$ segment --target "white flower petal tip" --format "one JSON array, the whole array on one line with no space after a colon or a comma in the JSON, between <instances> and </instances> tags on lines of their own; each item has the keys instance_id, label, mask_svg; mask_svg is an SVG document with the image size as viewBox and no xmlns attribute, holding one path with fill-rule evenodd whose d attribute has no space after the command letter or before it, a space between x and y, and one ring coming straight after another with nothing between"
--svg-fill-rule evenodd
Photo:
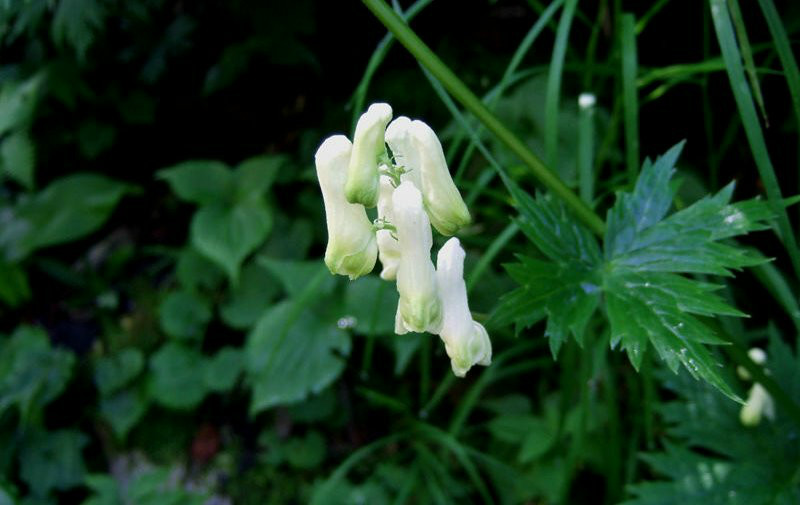
<instances>
[{"instance_id":1,"label":"white flower petal tip","mask_svg":"<svg viewBox=\"0 0 800 505\"><path fill-rule=\"evenodd\" d=\"M438 253L436 274L443 314L441 328L439 332L440 338L444 341L446 351L451 360L451 364L454 374L459 377L464 377L468 370L475 365L488 366L491 362L492 351L490 338L484 327L472 319L469 309L465 284L463 278L463 265L465 253L458 239L454 237L447 241Z\"/></svg>"},{"instance_id":2,"label":"white flower petal tip","mask_svg":"<svg viewBox=\"0 0 800 505\"><path fill-rule=\"evenodd\" d=\"M588 109L594 107L596 103L596 97L593 93L584 92L579 95L578 100L579 107L582 109Z\"/></svg>"},{"instance_id":3,"label":"white flower petal tip","mask_svg":"<svg viewBox=\"0 0 800 505\"><path fill-rule=\"evenodd\" d=\"M740 420L743 425L750 427L756 426L761 423L762 416L772 420L774 419L774 404L771 397L764 387L760 384L756 382L750 390L746 401L740 412Z\"/></svg>"},{"instance_id":4,"label":"white flower petal tip","mask_svg":"<svg viewBox=\"0 0 800 505\"><path fill-rule=\"evenodd\" d=\"M351 280L371 272L374 267L378 252L375 234L365 209L362 205L348 203L343 194L352 147L350 142L345 136L336 135L326 139L318 149L315 156L316 170L324 202L328 235L328 242L325 254L325 262L332 274L347 275Z\"/></svg>"},{"instance_id":5,"label":"white flower petal tip","mask_svg":"<svg viewBox=\"0 0 800 505\"><path fill-rule=\"evenodd\" d=\"M392 121L387 127L385 137L386 142L391 150L394 158L395 164L403 168L405 172L401 177L402 181L410 180L418 189L422 189L422 182L420 170L420 161L419 156L413 142L411 130L412 128L412 122L408 117L400 116Z\"/></svg>"},{"instance_id":6,"label":"white flower petal tip","mask_svg":"<svg viewBox=\"0 0 800 505\"><path fill-rule=\"evenodd\" d=\"M384 229L377 231L377 245L379 258L383 267L380 276L383 279L389 281L395 280L400 261L400 250L398 242L392 235L391 231ZM394 213L392 207L392 196L394 189L389 176L381 175L380 180L379 195L377 207L378 214L378 218L394 223Z\"/></svg>"},{"instance_id":7,"label":"white flower petal tip","mask_svg":"<svg viewBox=\"0 0 800 505\"><path fill-rule=\"evenodd\" d=\"M462 198L451 177L440 141L433 130L424 122L415 119L410 127L413 144L418 154L421 180L421 188L424 196L425 206L432 224L437 231L446 236L450 236L454 234L461 228L469 224L471 220L469 212Z\"/></svg>"},{"instance_id":8,"label":"white flower petal tip","mask_svg":"<svg viewBox=\"0 0 800 505\"><path fill-rule=\"evenodd\" d=\"M384 136L386 127L392 117L392 109L387 103L377 103L371 105L365 113L361 116L355 128L352 152L347 170L345 193L347 201L351 203L359 203L369 208L375 207L378 199L379 173L379 159L385 152Z\"/></svg>"},{"instance_id":9,"label":"white flower petal tip","mask_svg":"<svg viewBox=\"0 0 800 505\"><path fill-rule=\"evenodd\" d=\"M430 252L432 245L432 236L429 220L423 208L421 192L409 181L401 183L394 191L392 197L394 220L400 253L400 259L397 271L397 288L399 297L397 324L407 331L436 333L441 323L441 307L436 284L436 271L430 259Z\"/></svg>"}]
</instances>

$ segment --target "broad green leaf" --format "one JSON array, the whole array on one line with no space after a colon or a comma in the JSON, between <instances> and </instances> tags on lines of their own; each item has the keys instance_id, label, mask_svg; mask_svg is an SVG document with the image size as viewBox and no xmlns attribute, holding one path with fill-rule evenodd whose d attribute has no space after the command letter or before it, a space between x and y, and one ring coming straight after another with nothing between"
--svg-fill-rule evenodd
<instances>
[{"instance_id":1,"label":"broad green leaf","mask_svg":"<svg viewBox=\"0 0 800 505\"><path fill-rule=\"evenodd\" d=\"M205 384L208 391L224 392L230 390L234 385L239 376L242 371L244 363L243 350L231 347L224 347L218 351L214 356L209 359L205 367Z\"/></svg>"},{"instance_id":2,"label":"broad green leaf","mask_svg":"<svg viewBox=\"0 0 800 505\"><path fill-rule=\"evenodd\" d=\"M72 46L79 60L83 61L96 36L104 27L107 14L107 8L102 0L59 0L54 15L52 25L52 36L55 43L61 46L68 44Z\"/></svg>"},{"instance_id":3,"label":"broad green leaf","mask_svg":"<svg viewBox=\"0 0 800 505\"><path fill-rule=\"evenodd\" d=\"M111 475L105 474L91 474L86 476L86 486L91 489L93 495L82 502L81 505L124 505L121 496L120 490L116 480Z\"/></svg>"},{"instance_id":4,"label":"broad green leaf","mask_svg":"<svg viewBox=\"0 0 800 505\"><path fill-rule=\"evenodd\" d=\"M280 292L280 287L277 279L272 275L259 263L251 261L242 271L239 284L232 288L227 298L220 306L220 316L227 325L239 329L248 329L260 318Z\"/></svg>"},{"instance_id":5,"label":"broad green leaf","mask_svg":"<svg viewBox=\"0 0 800 505\"><path fill-rule=\"evenodd\" d=\"M115 434L120 440L124 440L130 431L142 418L146 412L148 407L148 402L142 387L132 387L116 391L109 395L101 397L99 404L100 415L109 423Z\"/></svg>"},{"instance_id":6,"label":"broad green leaf","mask_svg":"<svg viewBox=\"0 0 800 505\"><path fill-rule=\"evenodd\" d=\"M207 300L198 295L188 291L176 291L170 293L163 301L159 308L159 319L162 330L168 335L180 339L202 339L206 327L212 316L211 307Z\"/></svg>"},{"instance_id":7,"label":"broad green leaf","mask_svg":"<svg viewBox=\"0 0 800 505\"><path fill-rule=\"evenodd\" d=\"M293 403L304 399L311 393L319 392L337 378L344 368L344 357L349 354L351 344L347 333L337 328L335 321L328 321L318 317L308 309L303 310L289 300L275 306L266 313L247 337L246 351L246 369L253 391L250 409L253 414L276 405Z\"/></svg>"},{"instance_id":8,"label":"broad green leaf","mask_svg":"<svg viewBox=\"0 0 800 505\"><path fill-rule=\"evenodd\" d=\"M166 407L177 409L188 409L194 407L200 403L206 394L205 379L205 357L198 352L175 342L169 342L164 345L150 358L149 395L157 402Z\"/></svg>"},{"instance_id":9,"label":"broad green leaf","mask_svg":"<svg viewBox=\"0 0 800 505\"><path fill-rule=\"evenodd\" d=\"M315 278L319 277L321 272L327 271L326 267L320 261L304 261L278 260L261 256L257 261L269 271L274 276L280 281L287 295L294 297L304 292ZM323 278L317 292L320 296L328 294L332 291L335 285L335 277L328 275Z\"/></svg>"},{"instance_id":10,"label":"broad green leaf","mask_svg":"<svg viewBox=\"0 0 800 505\"><path fill-rule=\"evenodd\" d=\"M33 410L42 408L55 398L64 390L71 375L75 357L72 352L52 347L47 334L40 329L27 326L19 326L10 338L0 338L0 414L16 404L24 421Z\"/></svg>"},{"instance_id":11,"label":"broad green leaf","mask_svg":"<svg viewBox=\"0 0 800 505\"><path fill-rule=\"evenodd\" d=\"M217 264L199 253L194 248L187 246L180 253L176 266L176 275L182 287L190 291L201 289L214 290L219 287L225 278L225 274Z\"/></svg>"},{"instance_id":12,"label":"broad green leaf","mask_svg":"<svg viewBox=\"0 0 800 505\"><path fill-rule=\"evenodd\" d=\"M324 420L335 413L337 410L338 402L337 395L333 388L326 388L321 392L308 398L302 402L289 407L288 411L293 422L298 423L306 423L310 424Z\"/></svg>"},{"instance_id":13,"label":"broad green leaf","mask_svg":"<svg viewBox=\"0 0 800 505\"><path fill-rule=\"evenodd\" d=\"M99 358L95 364L94 379L97 386L102 395L107 395L117 390L126 385L140 373L144 366L144 357L141 351L136 348L126 348L114 354Z\"/></svg>"},{"instance_id":14,"label":"broad green leaf","mask_svg":"<svg viewBox=\"0 0 800 505\"><path fill-rule=\"evenodd\" d=\"M236 201L244 201L254 197L262 197L269 189L279 174L281 169L287 164L287 158L283 155L264 155L250 158L240 163L237 167L234 173L235 183L235 195L234 197Z\"/></svg>"},{"instance_id":15,"label":"broad green leaf","mask_svg":"<svg viewBox=\"0 0 800 505\"><path fill-rule=\"evenodd\" d=\"M220 161L200 160L183 162L176 165L159 171L156 176L168 182L173 192L182 200L203 205L223 204L230 203L234 184L234 176L229 167Z\"/></svg>"},{"instance_id":16,"label":"broad green leaf","mask_svg":"<svg viewBox=\"0 0 800 505\"><path fill-rule=\"evenodd\" d=\"M349 328L362 335L382 335L393 334L395 321L395 314L398 302L398 293L394 284L384 281L376 276L371 275L360 278L357 282L348 283L346 291L343 317Z\"/></svg>"},{"instance_id":17,"label":"broad green leaf","mask_svg":"<svg viewBox=\"0 0 800 505\"><path fill-rule=\"evenodd\" d=\"M13 129L24 128L30 124L43 80L43 74L39 73L22 82L6 81L0 88L0 136Z\"/></svg>"},{"instance_id":18,"label":"broad green leaf","mask_svg":"<svg viewBox=\"0 0 800 505\"><path fill-rule=\"evenodd\" d=\"M26 131L17 131L5 138L0 145L0 161L4 173L27 189L33 189L35 157L35 147L29 135Z\"/></svg>"},{"instance_id":19,"label":"broad green leaf","mask_svg":"<svg viewBox=\"0 0 800 505\"><path fill-rule=\"evenodd\" d=\"M65 490L82 484L86 472L81 450L88 444L88 437L79 431L71 430L58 430L52 432L40 431L31 435L24 442L20 452L20 466L19 470L21 479L28 484L30 489L35 496L45 496L52 490Z\"/></svg>"},{"instance_id":20,"label":"broad green leaf","mask_svg":"<svg viewBox=\"0 0 800 505\"><path fill-rule=\"evenodd\" d=\"M0 259L0 300L12 307L14 307L29 299L31 295L30 289L25 271L18 265L4 262Z\"/></svg>"},{"instance_id":21,"label":"broad green leaf","mask_svg":"<svg viewBox=\"0 0 800 505\"><path fill-rule=\"evenodd\" d=\"M231 206L215 205L199 208L191 223L191 237L194 247L200 252L223 268L235 285L238 281L240 266L243 260L265 240L272 226L272 213L262 200L253 199Z\"/></svg>"},{"instance_id":22,"label":"broad green leaf","mask_svg":"<svg viewBox=\"0 0 800 505\"><path fill-rule=\"evenodd\" d=\"M57 180L44 189L18 204L12 211L11 225L0 231L0 248L5 248L7 259L14 260L23 258L36 249L78 239L100 228L107 219L123 195L131 191L131 186L96 174L73 174Z\"/></svg>"},{"instance_id":23,"label":"broad green leaf","mask_svg":"<svg viewBox=\"0 0 800 505\"><path fill-rule=\"evenodd\" d=\"M311 469L321 464L325 458L326 452L326 441L320 433L315 431L311 431L303 437L297 437L289 439L285 444L285 453L287 461L292 467L300 469Z\"/></svg>"}]
</instances>

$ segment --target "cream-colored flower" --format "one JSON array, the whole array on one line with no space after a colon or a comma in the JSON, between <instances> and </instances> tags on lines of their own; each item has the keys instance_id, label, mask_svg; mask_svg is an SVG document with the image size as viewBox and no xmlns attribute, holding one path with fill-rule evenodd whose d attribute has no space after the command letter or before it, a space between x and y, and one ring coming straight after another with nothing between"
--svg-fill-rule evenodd
<instances>
[{"instance_id":1,"label":"cream-colored flower","mask_svg":"<svg viewBox=\"0 0 800 505\"><path fill-rule=\"evenodd\" d=\"M458 239L454 237L447 241L438 253L436 276L443 313L442 325L439 334L445 345L446 352L451 359L451 364L454 374L459 377L464 377L467 371L475 364L486 366L491 363L492 348L487 332L481 324L474 321L469 310L466 288L463 278L463 265L465 253Z\"/></svg>"},{"instance_id":2,"label":"cream-colored flower","mask_svg":"<svg viewBox=\"0 0 800 505\"><path fill-rule=\"evenodd\" d=\"M410 131L413 145L419 158L421 182L425 205L432 225L443 235L450 236L454 234L461 228L470 223L471 219L467 207L453 181L449 171L441 144L435 133L428 125L421 121L416 120L411 123Z\"/></svg>"},{"instance_id":3,"label":"cream-colored flower","mask_svg":"<svg viewBox=\"0 0 800 505\"><path fill-rule=\"evenodd\" d=\"M771 420L774 419L774 405L773 400L764 387L759 383L755 383L750 390L746 401L740 412L740 420L743 425L748 426L755 426L760 423L762 416L766 417Z\"/></svg>"},{"instance_id":4,"label":"cream-colored flower","mask_svg":"<svg viewBox=\"0 0 800 505\"><path fill-rule=\"evenodd\" d=\"M352 152L348 166L345 193L347 201L351 203L359 203L369 208L375 207L378 199L379 179L379 158L386 152L384 137L386 127L392 116L392 109L387 103L377 103L371 105L365 113L361 116L355 128Z\"/></svg>"},{"instance_id":5,"label":"cream-colored flower","mask_svg":"<svg viewBox=\"0 0 800 505\"><path fill-rule=\"evenodd\" d=\"M441 308L436 285L436 273L430 258L432 243L432 236L429 220L423 208L421 192L409 181L404 181L393 191L392 200L395 227L400 253L400 260L397 272L397 289L400 296L396 318L396 333L402 334L408 331L437 333L441 322Z\"/></svg>"},{"instance_id":6,"label":"cream-colored flower","mask_svg":"<svg viewBox=\"0 0 800 505\"><path fill-rule=\"evenodd\" d=\"M322 192L326 215L328 242L325 255L325 263L333 274L348 275L352 280L371 271L376 263L377 251L376 237L364 206L350 203L346 200L344 192L348 166L351 156L352 144L344 135L335 135L326 139L318 149L315 156L316 171Z\"/></svg>"},{"instance_id":7,"label":"cream-colored flower","mask_svg":"<svg viewBox=\"0 0 800 505\"><path fill-rule=\"evenodd\" d=\"M420 158L416 148L414 145L411 132L412 122L408 117L402 116L393 120L388 126L386 130L385 139L394 156L395 165L403 168L405 172L401 177L402 182L408 180L414 183L415 186L422 191L422 183ZM423 204L424 202L424 192L423 190Z\"/></svg>"},{"instance_id":8,"label":"cream-colored flower","mask_svg":"<svg viewBox=\"0 0 800 505\"><path fill-rule=\"evenodd\" d=\"M387 229L381 229L377 231L377 242L379 258L383 267L380 277L386 280L395 280L400 261L400 250L398 242L392 235L391 231ZM379 196L377 207L378 216L379 220L390 223L394 223L394 213L392 209L392 195L395 189L389 176L383 175L380 178Z\"/></svg>"}]
</instances>

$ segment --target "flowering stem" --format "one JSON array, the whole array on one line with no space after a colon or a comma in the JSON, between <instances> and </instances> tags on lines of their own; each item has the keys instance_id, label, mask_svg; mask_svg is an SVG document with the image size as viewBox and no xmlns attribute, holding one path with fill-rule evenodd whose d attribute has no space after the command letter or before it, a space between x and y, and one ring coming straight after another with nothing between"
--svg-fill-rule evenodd
<instances>
[{"instance_id":1,"label":"flowering stem","mask_svg":"<svg viewBox=\"0 0 800 505\"><path fill-rule=\"evenodd\" d=\"M433 52L383 0L361 0L407 50L442 83L445 88L490 131L499 139L527 165L539 181L551 191L560 197L581 221L597 235L603 235L605 227L603 220L595 213L568 187L513 133L493 114L485 106L482 102Z\"/></svg>"}]
</instances>

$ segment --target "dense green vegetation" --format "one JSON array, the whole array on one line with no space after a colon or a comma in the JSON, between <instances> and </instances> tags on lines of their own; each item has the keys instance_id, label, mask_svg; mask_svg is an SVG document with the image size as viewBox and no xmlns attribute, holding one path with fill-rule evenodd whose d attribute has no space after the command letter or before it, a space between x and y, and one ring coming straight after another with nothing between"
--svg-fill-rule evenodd
<instances>
[{"instance_id":1,"label":"dense green vegetation","mask_svg":"<svg viewBox=\"0 0 800 505\"><path fill-rule=\"evenodd\" d=\"M292 2L129 0L0 0L0 505L373 504L795 504L800 502L800 246L798 235L800 167L800 72L794 50L800 29L800 5L772 0L540 1ZM372 102L389 102L397 115L421 118L436 131L473 222L457 233L466 253L465 277L472 317L489 331L493 363L456 378L439 337L423 333L394 334L398 291L375 272L352 281L330 274L323 261L328 236L313 155L326 137L340 132L352 138L357 119ZM434 252L447 238L434 231Z\"/></svg>"}]
</instances>

